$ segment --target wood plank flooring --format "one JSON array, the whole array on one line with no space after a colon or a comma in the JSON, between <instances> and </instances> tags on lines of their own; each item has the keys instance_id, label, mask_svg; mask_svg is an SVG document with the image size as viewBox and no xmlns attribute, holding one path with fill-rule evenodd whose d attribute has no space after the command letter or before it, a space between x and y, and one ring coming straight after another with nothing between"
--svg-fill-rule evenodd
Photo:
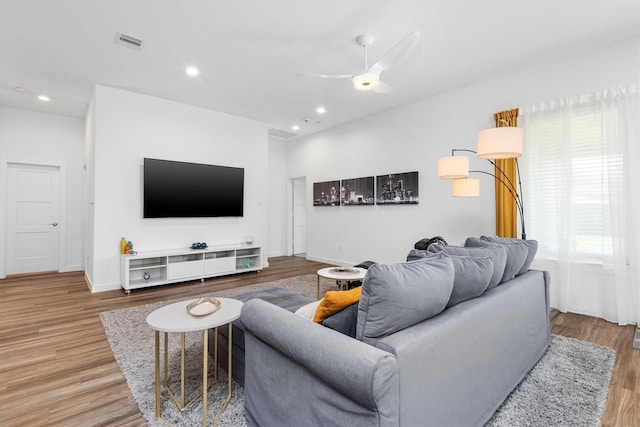
<instances>
[{"instance_id":1,"label":"wood plank flooring","mask_svg":"<svg viewBox=\"0 0 640 427\"><path fill-rule=\"evenodd\" d=\"M294 257L278 257L269 259L270 267L259 273L249 273L212 279L134 291L129 295L116 291L90 294L81 272L16 277L0 280L0 426L145 426L145 422L132 398L107 341L99 317L100 312L205 293L306 274L312 274L326 265ZM554 312L551 317L553 333L576 338L615 349L617 353L616 365L610 387L606 411L602 420L603 426L640 426L640 351L632 348L634 326L621 327L592 317Z\"/></svg>"}]
</instances>

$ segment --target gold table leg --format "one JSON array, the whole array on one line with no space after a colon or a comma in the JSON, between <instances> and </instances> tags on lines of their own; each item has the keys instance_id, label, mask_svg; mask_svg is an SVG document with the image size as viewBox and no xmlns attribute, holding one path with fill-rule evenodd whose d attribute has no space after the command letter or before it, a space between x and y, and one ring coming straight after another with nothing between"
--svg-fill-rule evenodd
<instances>
[{"instance_id":1,"label":"gold table leg","mask_svg":"<svg viewBox=\"0 0 640 427\"><path fill-rule=\"evenodd\" d=\"M184 405L185 401L185 334L183 331L181 334L181 401L180 399L181 406L180 410L183 411L185 407Z\"/></svg>"},{"instance_id":2,"label":"gold table leg","mask_svg":"<svg viewBox=\"0 0 640 427\"><path fill-rule=\"evenodd\" d=\"M203 330L203 384L202 393L194 397L190 402L185 405L185 333L181 332L181 385L180 402L170 388L168 382L168 333L164 332L164 385L169 395L181 412L193 404L198 398L202 397L203 407L203 426L207 426L207 401L209 385L208 382L208 330ZM155 404L156 418L161 420L161 384L162 380L160 370L160 332L155 330L155 396L156 400ZM218 424L223 413L230 402L232 395L232 321L228 325L229 340L228 363L228 396L216 417L214 426ZM215 330L214 341L215 345L214 352L214 381L211 385L216 384L218 376L218 329L216 326Z\"/></svg>"},{"instance_id":3,"label":"gold table leg","mask_svg":"<svg viewBox=\"0 0 640 427\"><path fill-rule=\"evenodd\" d=\"M228 376L228 394L227 398L216 417L214 423L214 427L218 425L222 415L229 403L231 399L232 395L232 321L228 325L228 370L227 368Z\"/></svg>"},{"instance_id":4,"label":"gold table leg","mask_svg":"<svg viewBox=\"0 0 640 427\"><path fill-rule=\"evenodd\" d=\"M155 333L155 400L156 398L155 405L156 419L161 419L160 410L160 357L159 353L160 339L160 332L156 330Z\"/></svg>"},{"instance_id":5,"label":"gold table leg","mask_svg":"<svg viewBox=\"0 0 640 427\"><path fill-rule=\"evenodd\" d=\"M203 391L202 395L203 407L203 427L207 426L207 403L208 389L207 385L208 375L208 331L206 328L203 332Z\"/></svg>"}]
</instances>

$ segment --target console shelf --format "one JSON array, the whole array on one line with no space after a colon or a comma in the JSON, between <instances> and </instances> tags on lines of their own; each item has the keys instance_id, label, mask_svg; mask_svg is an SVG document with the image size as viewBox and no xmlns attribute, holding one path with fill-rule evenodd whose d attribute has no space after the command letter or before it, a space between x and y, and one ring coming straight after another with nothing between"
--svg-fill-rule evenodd
<instances>
[{"instance_id":1,"label":"console shelf","mask_svg":"<svg viewBox=\"0 0 640 427\"><path fill-rule=\"evenodd\" d=\"M139 252L134 255L121 255L121 286L127 294L134 289L200 279L211 277L261 270L261 247L241 244L237 245L211 246L206 249L183 249L159 251Z\"/></svg>"}]
</instances>

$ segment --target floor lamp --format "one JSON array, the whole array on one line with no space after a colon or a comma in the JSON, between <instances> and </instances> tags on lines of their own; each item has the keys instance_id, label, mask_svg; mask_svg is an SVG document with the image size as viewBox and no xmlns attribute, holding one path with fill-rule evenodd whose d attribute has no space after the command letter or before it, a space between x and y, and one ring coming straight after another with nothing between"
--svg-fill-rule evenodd
<instances>
[{"instance_id":1,"label":"floor lamp","mask_svg":"<svg viewBox=\"0 0 640 427\"><path fill-rule=\"evenodd\" d=\"M526 234L520 174L517 161L517 157L521 156L523 149L523 132L521 128L513 127L499 127L479 131L476 150L464 149L452 149L451 157L443 157L438 160L438 174L440 178L453 180L452 187L452 197L479 197L479 178L469 178L469 173L479 173L491 176L503 185L514 199L521 222L522 239L526 241ZM488 160L494 167L498 174L477 170L469 170L469 157L463 156L454 156L458 152L467 152L475 154L479 158ZM493 160L515 158L518 181L518 188L501 168L497 166Z\"/></svg>"}]
</instances>

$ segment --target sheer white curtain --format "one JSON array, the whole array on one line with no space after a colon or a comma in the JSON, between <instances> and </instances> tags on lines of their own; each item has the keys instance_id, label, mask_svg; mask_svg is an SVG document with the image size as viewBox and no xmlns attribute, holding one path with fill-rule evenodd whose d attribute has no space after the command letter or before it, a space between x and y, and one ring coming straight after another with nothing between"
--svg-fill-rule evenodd
<instances>
[{"instance_id":1,"label":"sheer white curtain","mask_svg":"<svg viewBox=\"0 0 640 427\"><path fill-rule=\"evenodd\" d=\"M551 271L551 305L563 312L570 311L604 318L621 324L640 323L640 147L640 92L638 86L633 85L521 108L521 125L525 133L525 152L520 162L524 189L525 215L528 237L539 241L539 252L533 267Z\"/></svg>"}]
</instances>

